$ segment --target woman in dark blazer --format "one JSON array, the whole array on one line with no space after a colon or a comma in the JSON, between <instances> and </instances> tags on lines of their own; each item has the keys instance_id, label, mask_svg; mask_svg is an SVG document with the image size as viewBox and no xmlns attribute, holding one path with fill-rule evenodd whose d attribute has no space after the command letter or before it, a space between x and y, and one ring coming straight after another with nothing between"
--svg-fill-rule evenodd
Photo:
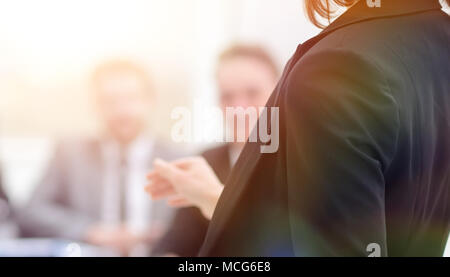
<instances>
[{"instance_id":1,"label":"woman in dark blazer","mask_svg":"<svg viewBox=\"0 0 450 277\"><path fill-rule=\"evenodd\" d=\"M407 0L355 1L333 1L347 4L350 8L315 37L302 44L288 63L284 73L266 106L279 108L279 150L274 154L260 154L260 143L247 143L232 171L215 210L200 255L209 256L441 256L449 233L450 213L450 18L442 10L439 0ZM188 183L189 170L201 168L195 160L188 170L173 171L173 164L156 169L171 182L182 181ZM329 15L326 5L321 5L319 0L306 0L310 16ZM194 177L207 183L212 181L205 170L205 175ZM380 8L372 4L380 1Z\"/></svg>"}]
</instances>

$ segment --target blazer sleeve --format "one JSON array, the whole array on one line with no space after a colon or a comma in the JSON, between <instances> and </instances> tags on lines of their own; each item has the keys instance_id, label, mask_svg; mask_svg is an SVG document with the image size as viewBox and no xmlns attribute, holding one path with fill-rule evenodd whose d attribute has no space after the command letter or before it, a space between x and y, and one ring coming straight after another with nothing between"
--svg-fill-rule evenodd
<instances>
[{"instance_id":1,"label":"blazer sleeve","mask_svg":"<svg viewBox=\"0 0 450 277\"><path fill-rule=\"evenodd\" d=\"M396 148L399 126L399 107L383 74L379 67L368 59L351 51L337 49L308 54L296 65L288 78L281 106L285 108L286 138L286 155L289 223L295 254L299 256L367 256L373 243L378 244L381 256L387 254L384 210L385 202L384 195L385 187L384 174L393 158Z\"/></svg>"}]
</instances>

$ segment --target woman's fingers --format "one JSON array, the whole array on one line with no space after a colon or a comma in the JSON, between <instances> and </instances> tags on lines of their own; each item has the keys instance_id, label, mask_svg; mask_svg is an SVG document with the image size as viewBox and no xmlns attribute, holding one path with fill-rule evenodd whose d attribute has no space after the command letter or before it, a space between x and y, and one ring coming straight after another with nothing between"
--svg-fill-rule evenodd
<instances>
[{"instance_id":1,"label":"woman's fingers","mask_svg":"<svg viewBox=\"0 0 450 277\"><path fill-rule=\"evenodd\" d=\"M147 174L147 180L151 180L157 177L158 175L156 171L153 170Z\"/></svg>"},{"instance_id":2,"label":"woman's fingers","mask_svg":"<svg viewBox=\"0 0 450 277\"><path fill-rule=\"evenodd\" d=\"M149 180L148 184L147 182L149 188L153 189L157 189L165 187L172 187L172 184L168 181L162 178L156 178Z\"/></svg>"},{"instance_id":3,"label":"woman's fingers","mask_svg":"<svg viewBox=\"0 0 450 277\"><path fill-rule=\"evenodd\" d=\"M168 205L170 205L172 207L176 207L178 208L183 207L187 207L192 206L192 203L182 196L180 195L175 195L171 197L169 197L168 201Z\"/></svg>"},{"instance_id":4,"label":"woman's fingers","mask_svg":"<svg viewBox=\"0 0 450 277\"><path fill-rule=\"evenodd\" d=\"M167 179L173 185L177 185L177 183L181 180L183 173L183 171L178 168L173 164L160 159L156 159L154 163L154 165L156 174L163 178Z\"/></svg>"},{"instance_id":5,"label":"woman's fingers","mask_svg":"<svg viewBox=\"0 0 450 277\"><path fill-rule=\"evenodd\" d=\"M204 158L200 157L191 157L174 161L170 163L157 158L154 163L154 170L149 173L147 177L149 184L146 189L150 195L155 199L164 198L168 198L168 205L175 207L179 207L196 206L200 208L205 216L210 218L214 210L223 188L223 186L213 170Z\"/></svg>"},{"instance_id":6,"label":"woman's fingers","mask_svg":"<svg viewBox=\"0 0 450 277\"><path fill-rule=\"evenodd\" d=\"M163 186L172 186L172 184L166 179L160 176L156 175L151 178L148 179L148 184L154 187Z\"/></svg>"},{"instance_id":7,"label":"woman's fingers","mask_svg":"<svg viewBox=\"0 0 450 277\"><path fill-rule=\"evenodd\" d=\"M172 181L173 177L176 177L181 174L197 163L205 161L203 157L189 157L188 158L184 158L176 160L171 162L167 162L161 159L155 159L154 165L155 167L147 176L147 180L151 180L155 178L166 178Z\"/></svg>"},{"instance_id":8,"label":"woman's fingers","mask_svg":"<svg viewBox=\"0 0 450 277\"><path fill-rule=\"evenodd\" d=\"M145 191L150 194L153 199L159 199L161 198L170 196L176 193L176 191L174 187L169 183L165 181L164 182L152 183L148 185L145 187Z\"/></svg>"},{"instance_id":9,"label":"woman's fingers","mask_svg":"<svg viewBox=\"0 0 450 277\"><path fill-rule=\"evenodd\" d=\"M182 174L182 170L178 169L175 165L164 161L160 159L156 159L154 165L155 165L154 170L147 175L148 182L150 183L144 188L151 196L155 200L168 197L173 196L177 194L175 186L180 179ZM176 204L180 201L175 201Z\"/></svg>"},{"instance_id":10,"label":"woman's fingers","mask_svg":"<svg viewBox=\"0 0 450 277\"><path fill-rule=\"evenodd\" d=\"M149 180L149 184L145 187L145 191L150 194L153 199L158 199L170 196L176 193L175 188L166 180L159 177L156 177L151 180Z\"/></svg>"},{"instance_id":11,"label":"woman's fingers","mask_svg":"<svg viewBox=\"0 0 450 277\"><path fill-rule=\"evenodd\" d=\"M152 190L153 189L148 190L148 192L154 200L160 200L158 199L164 198L177 194L177 192L172 188L166 188L168 189Z\"/></svg>"},{"instance_id":12,"label":"woman's fingers","mask_svg":"<svg viewBox=\"0 0 450 277\"><path fill-rule=\"evenodd\" d=\"M179 159L172 162L171 163L177 167L181 169L187 169L191 167L192 167L192 165L201 161L205 159L204 158L200 156L195 156L193 157L188 157Z\"/></svg>"}]
</instances>

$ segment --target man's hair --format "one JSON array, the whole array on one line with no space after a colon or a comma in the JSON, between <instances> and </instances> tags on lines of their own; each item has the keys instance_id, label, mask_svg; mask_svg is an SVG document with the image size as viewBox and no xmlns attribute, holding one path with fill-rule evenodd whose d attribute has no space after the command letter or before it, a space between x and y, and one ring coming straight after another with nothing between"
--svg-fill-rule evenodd
<instances>
[{"instance_id":1,"label":"man's hair","mask_svg":"<svg viewBox=\"0 0 450 277\"><path fill-rule=\"evenodd\" d=\"M349 7L359 1L366 1L364 0L305 0L305 9L308 17L312 23L319 28L323 28L327 27L319 21L318 17L323 18L330 22L335 15L335 11L332 6L345 7ZM445 2L450 7L450 0L441 0L441 2ZM431 1L436 1L434 0L428 0Z\"/></svg>"},{"instance_id":2,"label":"man's hair","mask_svg":"<svg viewBox=\"0 0 450 277\"><path fill-rule=\"evenodd\" d=\"M94 88L97 89L101 79L105 77L123 74L130 74L136 76L144 85L146 92L150 95L152 95L152 82L147 71L144 67L137 63L129 60L121 59L111 60L102 63L97 66L94 70L91 77L91 82Z\"/></svg>"},{"instance_id":3,"label":"man's hair","mask_svg":"<svg viewBox=\"0 0 450 277\"><path fill-rule=\"evenodd\" d=\"M275 77L279 77L279 68L277 64L267 50L262 47L258 45L234 44L234 45L224 50L220 55L218 60L219 64L228 60L241 57L248 58L252 58L261 62L265 64L271 71Z\"/></svg>"}]
</instances>

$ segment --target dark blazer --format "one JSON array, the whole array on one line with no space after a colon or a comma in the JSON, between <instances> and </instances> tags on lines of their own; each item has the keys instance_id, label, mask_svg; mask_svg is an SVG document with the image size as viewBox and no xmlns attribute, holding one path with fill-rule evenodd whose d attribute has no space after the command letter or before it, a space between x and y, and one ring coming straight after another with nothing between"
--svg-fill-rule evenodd
<instances>
[{"instance_id":1,"label":"dark blazer","mask_svg":"<svg viewBox=\"0 0 450 277\"><path fill-rule=\"evenodd\" d=\"M260 143L247 143L231 173L210 224L205 242L200 252L200 256L367 256L379 247L379 254L385 256L442 256L449 230L450 208L450 21L437 0L391 0L382 2L381 8L370 8L361 0L317 36L302 44L289 62L277 87L267 103L267 107L279 107L279 121L280 143L278 151L272 154L260 154Z\"/></svg>"},{"instance_id":2,"label":"dark blazer","mask_svg":"<svg viewBox=\"0 0 450 277\"><path fill-rule=\"evenodd\" d=\"M187 208L182 208L178 210L167 232L161 240L153 250L153 255L157 255L174 254L187 257L197 256L200 248L204 240L209 223L209 220L204 217L199 209L195 207L191 207ZM229 154L229 145L223 145L206 151L201 155L205 158L212 168L221 182L225 183L231 169L231 164Z\"/></svg>"}]
</instances>

